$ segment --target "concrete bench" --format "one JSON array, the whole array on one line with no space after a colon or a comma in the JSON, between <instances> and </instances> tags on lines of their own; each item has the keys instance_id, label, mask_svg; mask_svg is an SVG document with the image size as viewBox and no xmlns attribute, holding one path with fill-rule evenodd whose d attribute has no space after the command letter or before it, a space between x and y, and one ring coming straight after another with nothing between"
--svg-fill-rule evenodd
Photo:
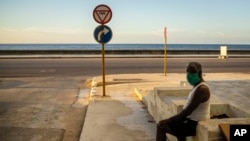
<instances>
[{"instance_id":1,"label":"concrete bench","mask_svg":"<svg viewBox=\"0 0 250 141\"><path fill-rule=\"evenodd\" d=\"M221 119L211 119L204 121L200 121L197 126L197 135L192 137L187 137L187 141L216 141L223 140L222 134L219 128L219 124L242 123L250 123L249 113L229 104L224 102L211 94L210 115L212 117L218 115L225 114L229 116L229 118ZM144 101L147 106L149 112L155 120L157 122L161 121L160 120L168 118L176 114L182 110L187 98L189 93L191 89L190 87L179 87L169 88L163 87L165 88L156 88L148 93ZM170 135L167 135L170 141L176 141L176 138Z\"/></svg>"}]
</instances>

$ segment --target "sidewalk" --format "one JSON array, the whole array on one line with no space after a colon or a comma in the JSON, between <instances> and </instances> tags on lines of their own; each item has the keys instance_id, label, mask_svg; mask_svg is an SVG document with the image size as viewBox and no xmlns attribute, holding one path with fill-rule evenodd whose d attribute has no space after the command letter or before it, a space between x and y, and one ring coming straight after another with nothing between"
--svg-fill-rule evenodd
<instances>
[{"instance_id":1,"label":"sidewalk","mask_svg":"<svg viewBox=\"0 0 250 141\"><path fill-rule=\"evenodd\" d=\"M41 141L45 140L56 141L150 141L154 141L156 132L156 124L147 111L146 107L142 100L148 92L156 87L176 87L181 85L186 79L185 74L179 73L172 73L166 75L157 74L128 74L106 75L106 96L102 97L102 77L91 78L77 77L40 77L0 78L0 140L7 141ZM250 97L249 93L250 89L250 73L205 73L204 78L210 86L211 94L219 98L224 101L235 105L249 113ZM91 90L85 85L92 85Z\"/></svg>"},{"instance_id":2,"label":"sidewalk","mask_svg":"<svg viewBox=\"0 0 250 141\"><path fill-rule=\"evenodd\" d=\"M144 97L149 90L153 90L156 87L175 87L180 86L181 82L186 81L185 74L168 74L166 77L162 74L125 74L123 75L110 75L106 76L106 97L102 97L102 77L94 78L92 91L89 105L81 135L80 141L154 141L156 132L156 124L145 108L145 106L139 99ZM249 87L250 83L250 77L249 73L213 73L209 74L205 74L204 79L209 82L211 93L228 102L239 106L242 108L247 109L250 104L250 96L248 93L250 89Z\"/></svg>"}]
</instances>

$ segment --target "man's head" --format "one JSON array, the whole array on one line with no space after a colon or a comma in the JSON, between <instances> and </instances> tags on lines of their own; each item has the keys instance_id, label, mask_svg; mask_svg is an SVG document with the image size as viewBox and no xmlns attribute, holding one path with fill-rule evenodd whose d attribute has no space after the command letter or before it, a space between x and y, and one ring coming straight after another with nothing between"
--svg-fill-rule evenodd
<instances>
[{"instance_id":1,"label":"man's head","mask_svg":"<svg viewBox=\"0 0 250 141\"><path fill-rule=\"evenodd\" d=\"M202 67L200 63L196 62L190 62L187 67L187 78L188 82L192 85L196 85L202 81L203 81L202 74Z\"/></svg>"}]
</instances>

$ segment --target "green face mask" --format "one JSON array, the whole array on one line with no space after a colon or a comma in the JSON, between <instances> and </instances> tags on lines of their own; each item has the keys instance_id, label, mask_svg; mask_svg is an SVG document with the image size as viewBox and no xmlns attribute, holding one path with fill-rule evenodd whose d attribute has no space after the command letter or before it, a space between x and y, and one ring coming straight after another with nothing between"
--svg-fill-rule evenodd
<instances>
[{"instance_id":1,"label":"green face mask","mask_svg":"<svg viewBox=\"0 0 250 141\"><path fill-rule=\"evenodd\" d=\"M187 78L188 82L192 85L195 85L199 83L200 81L200 77L199 79L198 73L187 73Z\"/></svg>"}]
</instances>

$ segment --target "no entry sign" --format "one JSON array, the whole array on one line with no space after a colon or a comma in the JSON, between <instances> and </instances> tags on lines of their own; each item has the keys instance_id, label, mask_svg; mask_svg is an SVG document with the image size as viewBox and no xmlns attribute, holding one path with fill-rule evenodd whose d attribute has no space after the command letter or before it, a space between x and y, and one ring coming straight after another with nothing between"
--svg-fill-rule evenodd
<instances>
[{"instance_id":1,"label":"no entry sign","mask_svg":"<svg viewBox=\"0 0 250 141\"><path fill-rule=\"evenodd\" d=\"M101 24L105 24L109 22L111 20L112 16L112 12L110 8L106 5L100 4L102 5L99 5L95 8L93 12L93 16L96 22Z\"/></svg>"}]
</instances>

